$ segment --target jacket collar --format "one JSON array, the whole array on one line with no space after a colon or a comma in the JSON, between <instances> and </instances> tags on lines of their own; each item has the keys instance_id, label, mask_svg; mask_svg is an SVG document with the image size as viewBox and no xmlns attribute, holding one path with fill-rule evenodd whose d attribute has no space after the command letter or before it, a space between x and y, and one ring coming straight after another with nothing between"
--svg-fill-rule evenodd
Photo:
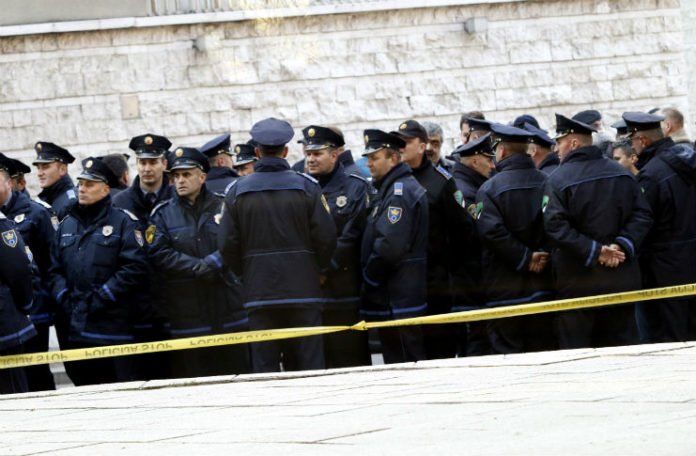
<instances>
[{"instance_id":1,"label":"jacket collar","mask_svg":"<svg viewBox=\"0 0 696 456\"><path fill-rule=\"evenodd\" d=\"M67 173L52 185L43 189L38 196L41 200L51 204L62 194L75 187L73 181Z\"/></svg>"},{"instance_id":2,"label":"jacket collar","mask_svg":"<svg viewBox=\"0 0 696 456\"><path fill-rule=\"evenodd\" d=\"M516 153L497 163L496 166L496 171L501 172L506 170L523 169L534 169L536 168L532 159L528 155L520 153Z\"/></svg>"},{"instance_id":3,"label":"jacket collar","mask_svg":"<svg viewBox=\"0 0 696 456\"><path fill-rule=\"evenodd\" d=\"M291 169L289 164L284 158L276 157L261 157L254 165L255 172L273 172L286 171Z\"/></svg>"},{"instance_id":4,"label":"jacket collar","mask_svg":"<svg viewBox=\"0 0 696 456\"><path fill-rule=\"evenodd\" d=\"M603 153L598 147L594 146L586 146L574 150L569 153L562 162L561 166L566 163L578 161L584 161L600 159L603 157Z\"/></svg>"}]
</instances>

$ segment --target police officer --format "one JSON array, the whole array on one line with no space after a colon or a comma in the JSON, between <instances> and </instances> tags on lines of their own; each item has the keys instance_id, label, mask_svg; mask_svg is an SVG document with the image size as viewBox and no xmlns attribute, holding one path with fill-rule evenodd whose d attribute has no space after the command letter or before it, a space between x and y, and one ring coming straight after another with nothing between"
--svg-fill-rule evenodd
<instances>
[{"instance_id":1,"label":"police officer","mask_svg":"<svg viewBox=\"0 0 696 456\"><path fill-rule=\"evenodd\" d=\"M73 163L75 159L68 150L49 142L37 142L34 147L38 157L32 163L37 169L37 177L42 190L37 197L51 206L61 221L77 201L76 189L68 173L68 165Z\"/></svg>"},{"instance_id":2,"label":"police officer","mask_svg":"<svg viewBox=\"0 0 696 456\"><path fill-rule=\"evenodd\" d=\"M136 164L138 173L131 186L114 197L113 206L131 211L141 222L141 226L146 227L152 209L159 203L173 197L173 190L169 183L165 173L167 166L165 155L171 143L167 138L149 133L144 135L133 137L129 144L129 148L135 152Z\"/></svg>"},{"instance_id":3,"label":"police officer","mask_svg":"<svg viewBox=\"0 0 696 456\"><path fill-rule=\"evenodd\" d=\"M570 298L641 289L641 284L637 256L652 223L651 211L638 183L632 175L620 165L604 157L602 151L592 144L593 127L556 113L556 140L561 166L548 177L543 203L545 231L553 243L551 263L558 298ZM560 349L592 346L625 345L636 342L636 328L633 304L563 312L557 316Z\"/></svg>"},{"instance_id":4,"label":"police officer","mask_svg":"<svg viewBox=\"0 0 696 456\"><path fill-rule=\"evenodd\" d=\"M273 118L267 118L256 123L249 132L257 145L255 151L260 158L255 165L255 173L238 180L228 190L225 200L220 239L224 263L231 266L234 272L242 276L244 305L248 312L250 330L291 327L321 326L321 312L324 301L321 288L321 271L327 270L336 244L336 229L329 213L329 207L315 179L292 171L285 158L288 152L287 144L294 135L292 127L285 121ZM251 346L254 372L268 372L279 371L281 358L285 370L322 369L325 364L321 336L256 343Z\"/></svg>"},{"instance_id":5,"label":"police officer","mask_svg":"<svg viewBox=\"0 0 696 456\"><path fill-rule=\"evenodd\" d=\"M476 195L480 187L489 177L494 167L491 135L487 134L456 148L452 155L455 160L455 164L453 177L458 188L462 193L464 206L472 219L476 219ZM484 292L481 274L481 242L478 234L475 230L469 238L464 237L460 240L464 244L466 253L459 259L459 269L455 286L455 302L452 310L456 312L483 308L484 302ZM462 356L471 356L486 355L492 352L487 330L487 322L470 322L460 326L460 344L458 354Z\"/></svg>"},{"instance_id":6,"label":"police officer","mask_svg":"<svg viewBox=\"0 0 696 456\"><path fill-rule=\"evenodd\" d=\"M25 174L31 173L31 168L20 161L12 158L6 157L6 158L11 164L10 174L11 174L12 191L17 191L29 195L28 191L26 189L26 185Z\"/></svg>"},{"instance_id":7,"label":"police officer","mask_svg":"<svg viewBox=\"0 0 696 456\"><path fill-rule=\"evenodd\" d=\"M50 260L50 253L55 237L55 231L58 225L57 217L46 203L33 201L24 193L12 190L9 176L16 173L16 162L0 154L0 165L5 171L0 173L0 209L10 220L14 221L16 230L33 253L34 262L39 272L34 279L34 300L30 313L30 318L37 331L37 337L33 337L25 343L24 351L31 353L49 351L49 328L54 321L55 306L48 287ZM55 390L55 383L48 364L25 367L27 376L29 391Z\"/></svg>"},{"instance_id":8,"label":"police officer","mask_svg":"<svg viewBox=\"0 0 696 456\"><path fill-rule=\"evenodd\" d=\"M311 125L302 130L306 145L306 163L310 175L317 179L327 202L338 234L337 246L327 273L327 282L323 285L328 297L323 315L324 325L351 325L359 321L360 287L361 283L360 256L360 243L365 226L369 196L369 184L360 176L346 174L342 163L338 162L339 150L338 144L343 144L343 138L330 128ZM326 368L370 365L370 359L365 331L346 331L325 335L325 350Z\"/></svg>"},{"instance_id":9,"label":"police officer","mask_svg":"<svg viewBox=\"0 0 696 456\"><path fill-rule=\"evenodd\" d=\"M529 123L524 123L524 129L532 134L529 139L528 154L532 159L535 165L538 169L546 174L550 174L561 164L557 153L553 152L556 144L555 140L549 137L547 132Z\"/></svg>"},{"instance_id":10,"label":"police officer","mask_svg":"<svg viewBox=\"0 0 696 456\"><path fill-rule=\"evenodd\" d=\"M22 345L36 334L34 327L26 315L32 306L32 278L30 252L25 245L14 225L1 211L0 214L0 304L0 356L15 355L23 353ZM0 394L22 393L29 391L25 372L23 368L13 368L11 369L0 369ZM9 186L9 175L5 168L0 167L0 187Z\"/></svg>"},{"instance_id":11,"label":"police officer","mask_svg":"<svg viewBox=\"0 0 696 456\"><path fill-rule=\"evenodd\" d=\"M338 162L342 164L345 173L349 174L359 175L365 177L369 177L363 171L355 162L352 153L349 149L345 149L345 142L343 132L338 127L332 126L327 126L334 132L336 139L335 141L338 154ZM306 138L302 138L297 142L302 145L304 158L293 164L292 169L299 172L304 172L307 170L306 157L307 153L306 144Z\"/></svg>"},{"instance_id":12,"label":"police officer","mask_svg":"<svg viewBox=\"0 0 696 456\"><path fill-rule=\"evenodd\" d=\"M640 258L644 281L643 286L650 288L685 284L696 282L696 188L696 155L688 144L677 144L669 137L665 137L660 126L662 116L629 112L622 115L626 123L630 140L639 157L651 157L647 163L643 162L638 178L652 210L655 221L647 238ZM638 304L637 314L642 342L670 342L692 340L696 335L696 299L692 297L683 297Z\"/></svg>"},{"instance_id":13,"label":"police officer","mask_svg":"<svg viewBox=\"0 0 696 456\"><path fill-rule=\"evenodd\" d=\"M471 117L467 119L468 129L469 127L468 140L469 142L473 141L487 134L491 133L491 127L492 121L478 118Z\"/></svg>"},{"instance_id":14,"label":"police officer","mask_svg":"<svg viewBox=\"0 0 696 456\"><path fill-rule=\"evenodd\" d=\"M407 143L399 136L378 130L369 129L364 131L365 145L365 154L377 193L371 202L370 213L361 246L361 263L364 286L362 313L370 320L386 320L422 316L427 312L426 296L428 231L428 202L426 191L413 176L410 166L401 162L401 151ZM385 364L422 360L427 358L421 326L402 326L378 329Z\"/></svg>"},{"instance_id":15,"label":"police officer","mask_svg":"<svg viewBox=\"0 0 696 456\"><path fill-rule=\"evenodd\" d=\"M496 174L482 185L477 194L477 227L483 246L483 281L486 287L486 306L491 307L529 303L550 299L552 295L550 275L547 268L549 255L547 251L541 208L546 175L537 169L527 153L528 140L533 136L526 131L511 126L492 124L493 145L496 155ZM515 353L555 349L550 315L542 314L493 320L489 321L489 332L494 350L499 353Z\"/></svg>"},{"instance_id":16,"label":"police officer","mask_svg":"<svg viewBox=\"0 0 696 456\"><path fill-rule=\"evenodd\" d=\"M108 183L114 176L109 168L99 158L89 157L82 162L83 170L79 177L78 204L74 205L59 226L52 254L51 285L52 294L58 304L57 329L62 348L77 348L133 342L131 314L131 301L142 286L147 267L143 235L138 229L137 218L130 213L112 206ZM132 357L114 357L66 363L66 371L75 385L128 381L134 378Z\"/></svg>"},{"instance_id":17,"label":"police officer","mask_svg":"<svg viewBox=\"0 0 696 456\"><path fill-rule=\"evenodd\" d=\"M113 197L113 205L133 213L138 219L138 229L144 233L148 226L152 211L156 205L171 198L175 194L166 173L167 165L166 154L172 143L165 137L150 133L132 137L128 147L134 151L138 174L130 187ZM134 335L137 341L155 341L169 338L169 332L163 309L165 305L161 284L162 280L161 273L152 265L152 258L148 258L149 273L144 277L147 282L140 290L137 297L131 301L134 324ZM138 378L147 380L155 378L169 378L170 352L143 354L133 359L136 364Z\"/></svg>"},{"instance_id":18,"label":"police officer","mask_svg":"<svg viewBox=\"0 0 696 456\"><path fill-rule=\"evenodd\" d=\"M210 167L205 183L207 189L214 193L224 194L228 186L240 176L233 170L234 162L234 154L231 150L230 134L223 134L211 140L198 149L208 158Z\"/></svg>"},{"instance_id":19,"label":"police officer","mask_svg":"<svg viewBox=\"0 0 696 456\"><path fill-rule=\"evenodd\" d=\"M217 246L223 196L208 190L205 184L206 174L210 168L208 158L195 148L179 148L175 151L171 171L177 196L155 207L146 235L155 267L164 274L165 312L171 326L171 336L176 337L190 337L245 330L247 323L246 315L242 307L236 278L224 268ZM250 371L247 345L228 345L173 352L170 356L173 376L178 377L190 377L244 373Z\"/></svg>"},{"instance_id":20,"label":"police officer","mask_svg":"<svg viewBox=\"0 0 696 456\"><path fill-rule=\"evenodd\" d=\"M463 197L451 175L442 167L433 165L425 153L428 136L424 127L415 120L407 120L399 125L398 130L393 133L402 137L406 143L401 153L401 160L411 167L413 177L425 188L429 207L428 211L429 217L427 267L428 271L427 288L428 314L442 314L452 311L453 295L450 285L453 280L460 260L466 253L463 248L467 244L461 241L469 237L474 229L472 221L463 207ZM454 357L457 349L456 325L429 325L423 328L428 359Z\"/></svg>"},{"instance_id":21,"label":"police officer","mask_svg":"<svg viewBox=\"0 0 696 456\"><path fill-rule=\"evenodd\" d=\"M237 154L234 167L239 176L245 176L254 173L254 164L258 159L255 153L255 149L252 144L246 143L248 144L238 144L234 147Z\"/></svg>"}]
</instances>

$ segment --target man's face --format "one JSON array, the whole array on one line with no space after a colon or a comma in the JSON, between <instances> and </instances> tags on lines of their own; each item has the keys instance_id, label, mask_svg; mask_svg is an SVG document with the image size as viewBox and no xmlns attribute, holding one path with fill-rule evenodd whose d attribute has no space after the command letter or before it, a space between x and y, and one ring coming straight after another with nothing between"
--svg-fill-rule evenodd
<instances>
[{"instance_id":1,"label":"man's face","mask_svg":"<svg viewBox=\"0 0 696 456\"><path fill-rule=\"evenodd\" d=\"M223 153L221 154L217 155L215 159L215 166L222 167L232 168L234 165L234 160L233 156Z\"/></svg>"},{"instance_id":2,"label":"man's face","mask_svg":"<svg viewBox=\"0 0 696 456\"><path fill-rule=\"evenodd\" d=\"M307 150L305 154L305 166L309 174L314 175L325 175L332 172L336 163L338 155L335 149L326 148L319 150Z\"/></svg>"},{"instance_id":3,"label":"man's face","mask_svg":"<svg viewBox=\"0 0 696 456\"><path fill-rule=\"evenodd\" d=\"M167 163L165 158L138 158L136 161L139 177L141 182L146 185L153 186L160 183L166 169Z\"/></svg>"},{"instance_id":4,"label":"man's face","mask_svg":"<svg viewBox=\"0 0 696 456\"><path fill-rule=\"evenodd\" d=\"M103 199L110 193L109 185L103 182L98 182L81 179L78 182L78 200L80 205L91 205Z\"/></svg>"},{"instance_id":5,"label":"man's face","mask_svg":"<svg viewBox=\"0 0 696 456\"><path fill-rule=\"evenodd\" d=\"M470 131L469 137L469 141L474 141L486 135L488 132L481 130L473 130L475 131Z\"/></svg>"},{"instance_id":6,"label":"man's face","mask_svg":"<svg viewBox=\"0 0 696 456\"><path fill-rule=\"evenodd\" d=\"M556 150L559 156L560 161L563 162L567 156L573 148L573 143L572 139L570 135L566 135L557 139Z\"/></svg>"},{"instance_id":7,"label":"man's face","mask_svg":"<svg viewBox=\"0 0 696 456\"><path fill-rule=\"evenodd\" d=\"M460 132L462 143L463 144L467 144L470 140L470 131L469 124L465 122L461 124L461 128Z\"/></svg>"},{"instance_id":8,"label":"man's face","mask_svg":"<svg viewBox=\"0 0 696 456\"><path fill-rule=\"evenodd\" d=\"M478 154L473 156L471 160L469 160L469 166L474 170L488 179L495 168L493 157L481 154Z\"/></svg>"},{"instance_id":9,"label":"man's face","mask_svg":"<svg viewBox=\"0 0 696 456\"><path fill-rule=\"evenodd\" d=\"M635 152L639 155L649 146L649 142L646 137L639 132L632 134L630 139L633 148Z\"/></svg>"},{"instance_id":10,"label":"man's face","mask_svg":"<svg viewBox=\"0 0 696 456\"><path fill-rule=\"evenodd\" d=\"M54 184L67 173L67 165L56 161L49 163L38 163L35 165L37 169L37 176L40 188L47 188Z\"/></svg>"},{"instance_id":11,"label":"man's face","mask_svg":"<svg viewBox=\"0 0 696 456\"><path fill-rule=\"evenodd\" d=\"M184 198L191 200L195 200L201 190L203 184L207 175L197 168L192 168L190 169L181 169L172 171L171 173L174 185L178 196Z\"/></svg>"},{"instance_id":12,"label":"man's face","mask_svg":"<svg viewBox=\"0 0 696 456\"><path fill-rule=\"evenodd\" d=\"M612 153L613 155L613 159L623 166L627 169L632 170L634 164L637 158L637 157L634 153L630 153L628 156L623 149L619 148L615 148Z\"/></svg>"},{"instance_id":13,"label":"man's face","mask_svg":"<svg viewBox=\"0 0 696 456\"><path fill-rule=\"evenodd\" d=\"M426 144L422 142L420 138L414 138L403 138L406 143L405 147L401 149L401 157L402 161L408 164L413 168L414 168L420 165L422 160L422 156L425 152Z\"/></svg>"},{"instance_id":14,"label":"man's face","mask_svg":"<svg viewBox=\"0 0 696 456\"><path fill-rule=\"evenodd\" d=\"M441 156L442 138L440 135L428 135L428 141L425 152L428 158L433 164L437 164Z\"/></svg>"},{"instance_id":15,"label":"man's face","mask_svg":"<svg viewBox=\"0 0 696 456\"><path fill-rule=\"evenodd\" d=\"M0 208L9 200L12 190L12 181L5 171L0 171Z\"/></svg>"},{"instance_id":16,"label":"man's face","mask_svg":"<svg viewBox=\"0 0 696 456\"><path fill-rule=\"evenodd\" d=\"M237 172L240 176L245 176L254 173L254 162L250 162L240 166L238 166L235 168Z\"/></svg>"},{"instance_id":17,"label":"man's face","mask_svg":"<svg viewBox=\"0 0 696 456\"><path fill-rule=\"evenodd\" d=\"M367 156L367 166L374 181L380 181L398 162L394 155L388 154L386 150L383 149L379 151L371 154Z\"/></svg>"}]
</instances>

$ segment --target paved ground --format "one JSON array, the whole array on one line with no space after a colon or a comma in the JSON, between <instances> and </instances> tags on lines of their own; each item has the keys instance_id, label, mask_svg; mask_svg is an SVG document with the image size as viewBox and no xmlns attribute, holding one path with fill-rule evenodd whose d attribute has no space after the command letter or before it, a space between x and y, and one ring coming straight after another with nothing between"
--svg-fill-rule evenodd
<instances>
[{"instance_id":1,"label":"paved ground","mask_svg":"<svg viewBox=\"0 0 696 456\"><path fill-rule=\"evenodd\" d=\"M188 381L136 383L86 388L67 388L54 393L0 397L0 455L108 455L112 454L183 455L385 455L444 455L464 454L487 455L696 455L696 343L689 343L474 358L325 372L229 377Z\"/></svg>"}]
</instances>

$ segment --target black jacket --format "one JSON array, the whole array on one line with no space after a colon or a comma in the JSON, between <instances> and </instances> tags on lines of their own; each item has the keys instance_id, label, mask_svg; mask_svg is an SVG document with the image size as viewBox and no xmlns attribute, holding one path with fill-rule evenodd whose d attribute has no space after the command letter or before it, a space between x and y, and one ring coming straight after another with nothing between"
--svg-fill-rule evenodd
<instances>
[{"instance_id":1,"label":"black jacket","mask_svg":"<svg viewBox=\"0 0 696 456\"><path fill-rule=\"evenodd\" d=\"M117 194L113 199L114 206L128 211L135 215L139 220L141 228L144 229L148 224L151 212L158 204L171 198L174 194L173 186L169 185L165 174L163 184L157 192L156 197L153 201L149 201L143 192L140 187L140 179L137 175L131 186L127 189Z\"/></svg>"},{"instance_id":2,"label":"black jacket","mask_svg":"<svg viewBox=\"0 0 696 456\"><path fill-rule=\"evenodd\" d=\"M229 265L237 275L242 277L244 307L248 309L273 306L320 306L324 301L320 287L320 271L328 268L336 243L336 229L329 212L329 208L316 181L311 177L292 171L285 159L274 157L263 157L255 165L255 173L238 179L229 189L225 199L220 237L221 251L225 265Z\"/></svg>"},{"instance_id":3,"label":"black jacket","mask_svg":"<svg viewBox=\"0 0 696 456\"><path fill-rule=\"evenodd\" d=\"M34 262L38 269L39 274L34 277L34 302L30 314L31 321L37 324L51 324L55 315L55 305L49 289L49 270L51 262L50 254L55 238L55 234L58 223L57 217L46 203L33 201L25 194L20 192L13 192L10 200L2 209L6 216L15 222L17 230L21 235L25 243L32 251Z\"/></svg>"},{"instance_id":4,"label":"black jacket","mask_svg":"<svg viewBox=\"0 0 696 456\"><path fill-rule=\"evenodd\" d=\"M0 284L0 349L16 346L21 344L35 335L36 331L33 325L26 315L32 306L32 279L31 264L25 245L14 224L0 212Z\"/></svg>"},{"instance_id":5,"label":"black jacket","mask_svg":"<svg viewBox=\"0 0 696 456\"><path fill-rule=\"evenodd\" d=\"M477 196L478 219L476 223L483 246L483 282L486 288L487 306L495 306L521 304L547 299L552 295L549 269L541 273L531 273L528 268L533 252L546 250L542 210L542 204L546 175L537 169L529 156L515 154L498 163L497 168L498 173L482 185Z\"/></svg>"},{"instance_id":6,"label":"black jacket","mask_svg":"<svg viewBox=\"0 0 696 456\"><path fill-rule=\"evenodd\" d=\"M551 153L545 157L541 162L538 167L538 169L546 174L550 174L557 169L560 164L559 156L555 153Z\"/></svg>"},{"instance_id":7,"label":"black jacket","mask_svg":"<svg viewBox=\"0 0 696 456\"><path fill-rule=\"evenodd\" d=\"M209 192L205 186L193 205L177 196L161 204L154 210L151 222L154 227L153 239L150 248L150 254L157 270L161 272L165 280L159 285L165 298L165 315L171 326L171 334L176 337L221 333L244 328L247 322L245 313L241 307L239 291L236 278L223 267L221 257L217 247L223 197Z\"/></svg>"},{"instance_id":8,"label":"black jacket","mask_svg":"<svg viewBox=\"0 0 696 456\"><path fill-rule=\"evenodd\" d=\"M57 231L56 242L52 251L51 282L52 293L59 306L59 318L69 329L69 340L98 345L129 342L133 341L131 314L132 310L131 303L137 291L142 287L147 270L143 233L138 230L137 220L123 210L111 206L110 195L88 207L75 205L61 223Z\"/></svg>"},{"instance_id":9,"label":"black jacket","mask_svg":"<svg viewBox=\"0 0 696 456\"><path fill-rule=\"evenodd\" d=\"M364 292L362 313L369 319L403 318L422 315L427 311L426 294L428 230L428 202L425 190L412 175L410 167L404 163L400 163L388 172L382 180L375 183L378 193L372 201L361 248L361 261L364 285Z\"/></svg>"},{"instance_id":10,"label":"black jacket","mask_svg":"<svg viewBox=\"0 0 696 456\"><path fill-rule=\"evenodd\" d=\"M211 167L207 175L206 182L206 186L209 191L223 195L225 194L226 190L232 182L239 178L239 175L232 169L228 167Z\"/></svg>"},{"instance_id":11,"label":"black jacket","mask_svg":"<svg viewBox=\"0 0 696 456\"><path fill-rule=\"evenodd\" d=\"M641 170L638 177L653 212L654 223L646 241L641 259L646 287L658 287L696 282L696 154L689 146L672 144L671 147L661 147L655 151L654 156Z\"/></svg>"},{"instance_id":12,"label":"black jacket","mask_svg":"<svg viewBox=\"0 0 696 456\"><path fill-rule=\"evenodd\" d=\"M636 179L622 166L604 156L598 147L590 146L571 151L556 171L548 176L544 199L544 224L548 237L553 241L552 264L556 290L561 298L574 297L639 289L641 285L640 273L636 257L652 223L651 210ZM597 264L601 246L612 243L620 245L626 254L626 261L616 268L607 268Z\"/></svg>"},{"instance_id":13,"label":"black jacket","mask_svg":"<svg viewBox=\"0 0 696 456\"><path fill-rule=\"evenodd\" d=\"M450 286L463 258L467 253L465 248L475 230L472 219L463 206L465 203L462 194L451 175L442 167L434 167L429 159L424 154L420 166L412 170L413 176L425 190L428 203L428 218L429 222L428 235L427 261L428 277L427 276L429 310L435 313L450 312L453 302L452 292Z\"/></svg>"},{"instance_id":14,"label":"black jacket","mask_svg":"<svg viewBox=\"0 0 696 456\"><path fill-rule=\"evenodd\" d=\"M327 305L340 307L347 305L358 306L360 301L360 288L362 281L360 265L360 245L366 222L370 187L366 180L359 176L346 174L343 166L339 161L333 171L328 175L318 177L322 192L330 208L331 215L335 224L337 232L337 245L328 270L328 279L324 288L327 292Z\"/></svg>"},{"instance_id":15,"label":"black jacket","mask_svg":"<svg viewBox=\"0 0 696 456\"><path fill-rule=\"evenodd\" d=\"M59 221L63 219L77 202L77 190L69 175L66 174L52 185L44 189L38 194L38 198L50 205L58 217Z\"/></svg>"}]
</instances>

